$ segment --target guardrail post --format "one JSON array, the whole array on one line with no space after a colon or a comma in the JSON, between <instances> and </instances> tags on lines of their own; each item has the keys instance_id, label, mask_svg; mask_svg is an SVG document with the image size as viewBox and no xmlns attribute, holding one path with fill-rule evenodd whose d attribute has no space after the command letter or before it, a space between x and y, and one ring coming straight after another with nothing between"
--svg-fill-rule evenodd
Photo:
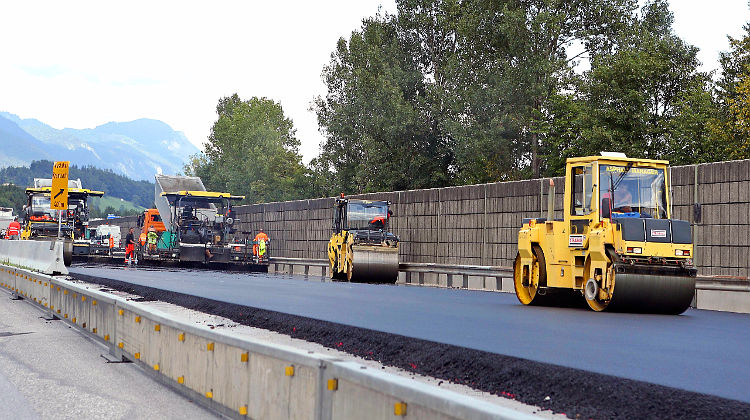
<instances>
[{"instance_id":1,"label":"guardrail post","mask_svg":"<svg viewBox=\"0 0 750 420\"><path fill-rule=\"evenodd\" d=\"M12 277L13 281L13 286L10 300L21 300L23 299L17 290L18 286L18 278L17 273L14 268Z\"/></svg>"},{"instance_id":2,"label":"guardrail post","mask_svg":"<svg viewBox=\"0 0 750 420\"><path fill-rule=\"evenodd\" d=\"M123 351L117 344L121 342L118 330L118 314L119 306L116 301L112 306L112 318L113 322L112 341L110 347L110 353L116 361L124 361Z\"/></svg>"},{"instance_id":3,"label":"guardrail post","mask_svg":"<svg viewBox=\"0 0 750 420\"><path fill-rule=\"evenodd\" d=\"M318 365L318 383L316 399L316 407L315 420L331 420L332 416L332 391L328 389L328 375L326 374L327 368L327 362L321 360Z\"/></svg>"}]
</instances>

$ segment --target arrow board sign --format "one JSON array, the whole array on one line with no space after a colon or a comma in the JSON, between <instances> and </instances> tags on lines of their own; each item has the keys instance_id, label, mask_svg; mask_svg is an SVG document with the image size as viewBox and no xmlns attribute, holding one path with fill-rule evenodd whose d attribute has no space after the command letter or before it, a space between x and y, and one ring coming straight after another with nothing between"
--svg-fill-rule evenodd
<instances>
[{"instance_id":1,"label":"arrow board sign","mask_svg":"<svg viewBox=\"0 0 750 420\"><path fill-rule=\"evenodd\" d=\"M62 210L68 210L68 183L69 161L58 161L54 163L52 179L51 202L51 209Z\"/></svg>"}]
</instances>

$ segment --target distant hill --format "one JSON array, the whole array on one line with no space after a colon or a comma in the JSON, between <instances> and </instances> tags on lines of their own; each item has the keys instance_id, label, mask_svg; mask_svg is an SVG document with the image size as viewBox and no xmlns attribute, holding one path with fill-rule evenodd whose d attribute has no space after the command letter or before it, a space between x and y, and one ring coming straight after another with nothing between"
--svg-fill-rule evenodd
<instances>
[{"instance_id":1,"label":"distant hill","mask_svg":"<svg viewBox=\"0 0 750 420\"><path fill-rule=\"evenodd\" d=\"M104 191L107 196L125 200L139 207L151 207L154 200L154 183L146 181L136 181L115 173L111 170L104 170L88 166L83 168L71 163L69 174L69 179L81 179L83 187L88 189ZM45 161L33 161L29 167L8 167L0 169L0 183L11 183L24 188L33 185L33 178L51 178L53 161L43 160ZM125 205L126 210L133 205ZM120 209L118 204L114 210ZM110 202L104 205L113 204Z\"/></svg>"},{"instance_id":2,"label":"distant hill","mask_svg":"<svg viewBox=\"0 0 750 420\"><path fill-rule=\"evenodd\" d=\"M92 129L78 129L66 128L58 130L36 119L22 119L15 115L5 112L0 112L0 166L26 166L35 160L68 160L80 167L92 166L111 170L115 173L121 174L133 179L152 181L155 173L174 174L180 171L190 155L197 153L198 149L190 143L182 132L175 131L164 122L151 119L140 119L128 122L111 122Z\"/></svg>"}]
</instances>

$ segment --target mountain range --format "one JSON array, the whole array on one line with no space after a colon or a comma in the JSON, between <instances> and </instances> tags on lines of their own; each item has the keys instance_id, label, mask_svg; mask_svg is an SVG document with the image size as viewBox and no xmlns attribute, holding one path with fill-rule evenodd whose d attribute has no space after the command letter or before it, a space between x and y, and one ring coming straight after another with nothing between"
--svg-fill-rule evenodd
<instances>
[{"instance_id":1,"label":"mountain range","mask_svg":"<svg viewBox=\"0 0 750 420\"><path fill-rule=\"evenodd\" d=\"M56 129L36 119L22 119L12 113L0 112L0 167L15 166L27 166L34 160L67 160L78 166L94 166L98 168L108 169L133 179L153 181L155 173L174 174L181 171L189 156L199 151L182 132L176 131L162 121L151 119L140 119L128 122L112 122L89 129Z\"/></svg>"}]
</instances>

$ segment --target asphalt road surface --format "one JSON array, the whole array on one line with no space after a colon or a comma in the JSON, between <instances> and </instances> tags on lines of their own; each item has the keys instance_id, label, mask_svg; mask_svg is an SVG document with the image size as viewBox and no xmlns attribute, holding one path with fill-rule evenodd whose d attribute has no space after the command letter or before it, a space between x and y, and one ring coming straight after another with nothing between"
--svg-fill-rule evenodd
<instances>
[{"instance_id":1,"label":"asphalt road surface","mask_svg":"<svg viewBox=\"0 0 750 420\"><path fill-rule=\"evenodd\" d=\"M322 278L258 273L238 273L196 270L168 270L138 267L73 266L70 272L117 280L250 306L444 343L674 387L742 401L750 403L750 315L690 309L680 316L611 313L599 313L581 309L524 307L513 294L419 287L322 282Z\"/></svg>"}]
</instances>

